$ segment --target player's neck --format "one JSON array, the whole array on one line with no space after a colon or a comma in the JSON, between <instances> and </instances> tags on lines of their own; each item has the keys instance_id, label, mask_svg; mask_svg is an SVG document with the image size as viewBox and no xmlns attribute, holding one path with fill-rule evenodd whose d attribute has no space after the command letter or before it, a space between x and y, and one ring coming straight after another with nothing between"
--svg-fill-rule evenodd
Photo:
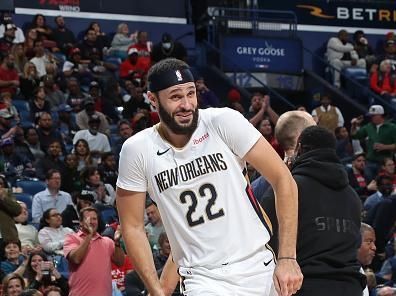
<instances>
[{"instance_id":1,"label":"player's neck","mask_svg":"<svg viewBox=\"0 0 396 296\"><path fill-rule=\"evenodd\" d=\"M161 123L158 126L158 131L161 137L162 138L168 142L173 146L177 148L181 148L185 146L187 144L191 137L191 135L177 134L171 131L165 124Z\"/></svg>"}]
</instances>

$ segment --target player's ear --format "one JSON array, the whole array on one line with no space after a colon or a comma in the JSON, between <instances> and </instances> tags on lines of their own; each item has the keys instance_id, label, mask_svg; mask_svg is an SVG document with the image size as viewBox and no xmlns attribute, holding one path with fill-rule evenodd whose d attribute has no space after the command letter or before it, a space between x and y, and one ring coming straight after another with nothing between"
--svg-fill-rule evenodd
<instances>
[{"instance_id":1,"label":"player's ear","mask_svg":"<svg viewBox=\"0 0 396 296\"><path fill-rule=\"evenodd\" d=\"M147 94L149 100L151 105L157 110L158 110L158 101L157 94L150 91L148 91Z\"/></svg>"}]
</instances>

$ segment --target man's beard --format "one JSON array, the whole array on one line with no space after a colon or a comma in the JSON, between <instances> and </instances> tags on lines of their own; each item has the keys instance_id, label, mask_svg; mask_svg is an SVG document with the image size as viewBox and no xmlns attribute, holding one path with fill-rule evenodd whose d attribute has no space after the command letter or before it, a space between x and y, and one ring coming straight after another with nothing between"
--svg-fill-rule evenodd
<instances>
[{"instance_id":1,"label":"man's beard","mask_svg":"<svg viewBox=\"0 0 396 296\"><path fill-rule=\"evenodd\" d=\"M7 66L9 69L14 69L15 65L14 62L9 62L8 61Z\"/></svg>"},{"instance_id":2,"label":"man's beard","mask_svg":"<svg viewBox=\"0 0 396 296\"><path fill-rule=\"evenodd\" d=\"M198 124L198 120L199 114L198 108L197 108L191 112L193 112L193 117L191 123L187 126L181 125L177 123L175 119L173 114L168 113L163 107L159 101L158 102L159 106L159 110L158 110L161 121L163 121L168 128L175 134L182 135L192 135L195 130L196 130ZM189 110L182 109L180 112L187 111L187 112L191 110Z\"/></svg>"}]
</instances>

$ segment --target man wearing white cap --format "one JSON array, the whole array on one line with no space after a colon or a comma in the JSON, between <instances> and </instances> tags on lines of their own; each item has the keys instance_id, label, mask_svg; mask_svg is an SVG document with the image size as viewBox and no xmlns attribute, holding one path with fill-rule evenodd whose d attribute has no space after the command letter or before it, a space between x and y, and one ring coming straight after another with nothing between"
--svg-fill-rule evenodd
<instances>
[{"instance_id":1,"label":"man wearing white cap","mask_svg":"<svg viewBox=\"0 0 396 296\"><path fill-rule=\"evenodd\" d=\"M396 149L396 125L385 121L384 114L384 108L380 105L372 105L369 109L368 115L370 116L371 122L361 127L360 126L363 120L363 117L353 118L351 122L351 134L352 138L362 140L367 138L366 153L367 151L367 159L366 170L367 176L370 180L374 179L382 161L386 157L392 158L392 154Z\"/></svg>"},{"instance_id":2,"label":"man wearing white cap","mask_svg":"<svg viewBox=\"0 0 396 296\"><path fill-rule=\"evenodd\" d=\"M125 79L130 78L134 79L137 78L141 78L142 76L146 71L146 69L144 63L142 63L142 59L139 57L139 53L137 48L131 47L133 48L129 48L128 53L128 57L120 66L120 71L119 73L121 78Z\"/></svg>"}]
</instances>

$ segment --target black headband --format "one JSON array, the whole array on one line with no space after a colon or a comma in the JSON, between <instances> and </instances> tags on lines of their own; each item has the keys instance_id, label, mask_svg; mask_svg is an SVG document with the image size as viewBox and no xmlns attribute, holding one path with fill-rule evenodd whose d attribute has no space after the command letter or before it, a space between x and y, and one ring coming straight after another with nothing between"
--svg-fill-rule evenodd
<instances>
[{"instance_id":1,"label":"black headband","mask_svg":"<svg viewBox=\"0 0 396 296\"><path fill-rule=\"evenodd\" d=\"M153 92L157 92L159 91L175 85L182 84L189 82L194 82L194 78L191 72L188 68L183 68L185 69L171 70L167 71L156 74L150 75L148 82L148 87L149 91Z\"/></svg>"}]
</instances>

